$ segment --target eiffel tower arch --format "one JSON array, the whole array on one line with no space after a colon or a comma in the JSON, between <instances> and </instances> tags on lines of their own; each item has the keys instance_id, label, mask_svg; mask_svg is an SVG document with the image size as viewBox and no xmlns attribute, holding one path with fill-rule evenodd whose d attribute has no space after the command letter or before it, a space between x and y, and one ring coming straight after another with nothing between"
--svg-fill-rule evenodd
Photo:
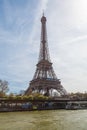
<instances>
[{"instance_id":1,"label":"eiffel tower arch","mask_svg":"<svg viewBox=\"0 0 87 130\"><path fill-rule=\"evenodd\" d=\"M61 84L61 82L57 77L52 66L52 64L50 58L48 46L47 39L46 24L46 18L43 13L43 16L41 18L41 36L40 49L39 58L38 62L36 66L36 69L33 79L30 81L29 86L25 92L25 95L28 95L35 92L42 93L49 96L50 95L50 91L56 90L60 95L67 95L67 92Z\"/></svg>"}]
</instances>

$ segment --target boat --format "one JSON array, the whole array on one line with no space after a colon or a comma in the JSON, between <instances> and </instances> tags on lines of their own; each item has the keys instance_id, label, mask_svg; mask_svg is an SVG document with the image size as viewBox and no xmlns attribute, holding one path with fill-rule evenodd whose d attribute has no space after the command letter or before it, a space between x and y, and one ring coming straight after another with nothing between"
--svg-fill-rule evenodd
<instances>
[{"instance_id":1,"label":"boat","mask_svg":"<svg viewBox=\"0 0 87 130\"><path fill-rule=\"evenodd\" d=\"M66 106L66 110L75 110L82 109L81 105L79 104L81 103L76 102L72 103L74 102L68 102Z\"/></svg>"}]
</instances>

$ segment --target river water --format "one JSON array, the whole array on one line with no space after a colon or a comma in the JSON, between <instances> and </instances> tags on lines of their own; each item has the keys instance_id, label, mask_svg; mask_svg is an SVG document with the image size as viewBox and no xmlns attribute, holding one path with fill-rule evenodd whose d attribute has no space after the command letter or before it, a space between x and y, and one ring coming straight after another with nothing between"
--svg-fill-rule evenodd
<instances>
[{"instance_id":1,"label":"river water","mask_svg":"<svg viewBox=\"0 0 87 130\"><path fill-rule=\"evenodd\" d=\"M87 130L87 110L48 110L46 111L38 111L22 112L12 112L4 113L0 113L0 130Z\"/></svg>"}]
</instances>

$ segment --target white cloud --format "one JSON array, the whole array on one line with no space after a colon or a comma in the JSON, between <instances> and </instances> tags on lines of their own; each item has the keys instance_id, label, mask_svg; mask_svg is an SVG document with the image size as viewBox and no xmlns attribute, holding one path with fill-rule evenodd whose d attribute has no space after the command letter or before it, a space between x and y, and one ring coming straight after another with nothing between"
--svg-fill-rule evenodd
<instances>
[{"instance_id":1,"label":"white cloud","mask_svg":"<svg viewBox=\"0 0 87 130\"><path fill-rule=\"evenodd\" d=\"M8 9L7 13L5 8L5 17L7 21L10 25L14 23L14 27L9 31L10 30L5 30L1 27L0 34L0 44L3 43L7 44L9 48L8 57L5 58L9 59L4 61L1 63L4 67L4 62L6 65L4 68L5 72L1 73L1 77L3 73L4 78L6 78L11 82L11 86L14 83L19 83L24 84L21 86L23 89L23 85L25 90L25 86L28 87L28 83L33 77L35 70L35 66L37 63L39 54L40 36L41 30L40 19L42 15L44 8L44 12L47 17L47 24L48 44L50 52L50 56L53 63L54 70L56 74L61 81L66 90L71 91L87 91L87 83L86 79L87 71L87 60L86 62L87 56L87 36L86 31L87 33L87 27L86 23L87 21L87 17L86 0L72 0L61 0L63 1L57 0L43 0L38 2L36 8L37 9L32 9L31 11L28 5L26 6L26 10L17 10L12 17L12 9L9 3L5 3ZM31 18L32 14L34 17ZM9 16L9 20L7 19ZM4 47L3 50L4 52ZM1 69L3 68L2 66Z\"/></svg>"},{"instance_id":2,"label":"white cloud","mask_svg":"<svg viewBox=\"0 0 87 130\"><path fill-rule=\"evenodd\" d=\"M86 79L87 73L86 69L87 61L86 62L87 56L87 36L86 31L87 33L87 27L86 23L87 19L86 14L87 10L85 4L86 6L86 1L84 0L79 2L78 0L76 1L66 0L68 1L62 1L57 0L53 1L49 1L47 11L47 17L48 39L49 43L50 51L51 58L53 62L54 69L57 75L62 81L63 86L69 91L87 91L87 83ZM83 13L85 15L82 17ZM82 10L82 14L81 12ZM79 12L79 16L78 14Z\"/></svg>"},{"instance_id":3,"label":"white cloud","mask_svg":"<svg viewBox=\"0 0 87 130\"><path fill-rule=\"evenodd\" d=\"M10 87L11 91L16 89L17 92L17 86L19 91L19 87L17 84L21 84L21 87L22 89L24 84L24 90L26 85L27 88L29 82L33 77L35 71L35 67L37 59L39 47L38 49L39 42L40 44L40 36L37 38L35 38L36 33L40 31L40 17L42 12L41 11L46 9L47 1L49 0L42 0L44 1L40 1L40 3L37 3L36 8L31 10L31 12L29 6L30 6L29 3L26 5L26 9L25 10L21 8L21 9L16 8L16 9L13 13L13 9L9 1L4 1L4 16L7 23L4 24L7 26L6 28L1 26L0 35L0 45L2 48L2 54L3 58L1 64L0 62L1 68L0 66L1 72L0 77L3 79L8 80ZM16 85L13 84L15 84L17 85L16 88L12 87ZM34 16L33 12L35 11L35 16ZM8 29L8 26L12 26L10 27ZM36 59L35 61L32 59ZM6 51L5 53L3 52ZM37 52L37 57L36 55ZM34 17L32 17L33 15ZM38 28L39 26L39 30ZM39 40L37 40L38 38Z\"/></svg>"}]
</instances>

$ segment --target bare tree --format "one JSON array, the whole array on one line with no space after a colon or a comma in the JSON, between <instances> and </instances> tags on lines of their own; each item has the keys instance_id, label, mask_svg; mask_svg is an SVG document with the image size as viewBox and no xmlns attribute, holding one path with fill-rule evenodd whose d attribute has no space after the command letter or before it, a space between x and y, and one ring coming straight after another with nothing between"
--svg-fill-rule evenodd
<instances>
[{"instance_id":1,"label":"bare tree","mask_svg":"<svg viewBox=\"0 0 87 130\"><path fill-rule=\"evenodd\" d=\"M6 94L9 90L8 86L8 82L4 80L5 81L0 80L0 93L1 95Z\"/></svg>"}]
</instances>

